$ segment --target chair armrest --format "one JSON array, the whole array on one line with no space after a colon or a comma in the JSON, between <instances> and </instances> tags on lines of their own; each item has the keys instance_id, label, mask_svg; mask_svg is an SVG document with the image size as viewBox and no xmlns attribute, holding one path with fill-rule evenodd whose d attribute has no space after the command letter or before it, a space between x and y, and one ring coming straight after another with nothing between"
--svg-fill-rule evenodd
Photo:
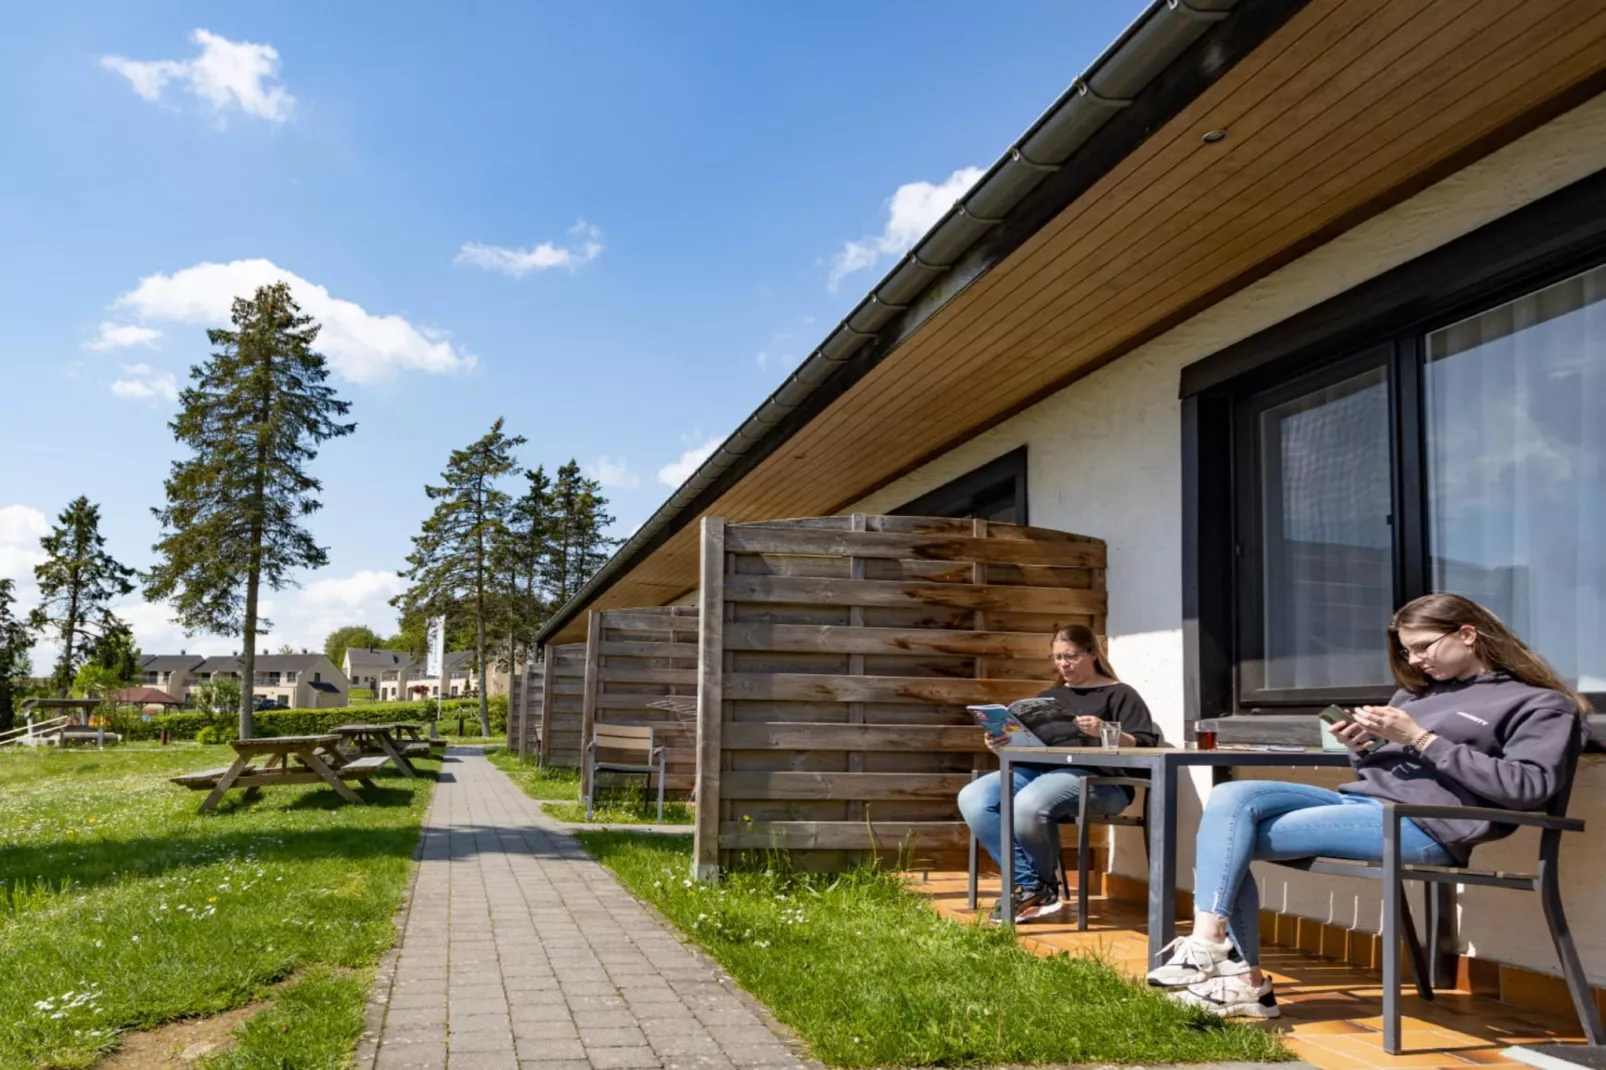
<instances>
[{"instance_id":1,"label":"chair armrest","mask_svg":"<svg viewBox=\"0 0 1606 1070\"><path fill-rule=\"evenodd\" d=\"M1581 819L1555 816L1531 811L1517 811L1484 807L1444 806L1413 804L1385 803L1385 812L1400 818L1426 818L1480 820L1503 824L1580 832L1585 831L1585 822Z\"/></svg>"},{"instance_id":2,"label":"chair armrest","mask_svg":"<svg viewBox=\"0 0 1606 1070\"><path fill-rule=\"evenodd\" d=\"M1081 777L1084 785L1114 785L1132 787L1148 787L1152 785L1149 778L1120 776L1109 776L1097 774Z\"/></svg>"}]
</instances>

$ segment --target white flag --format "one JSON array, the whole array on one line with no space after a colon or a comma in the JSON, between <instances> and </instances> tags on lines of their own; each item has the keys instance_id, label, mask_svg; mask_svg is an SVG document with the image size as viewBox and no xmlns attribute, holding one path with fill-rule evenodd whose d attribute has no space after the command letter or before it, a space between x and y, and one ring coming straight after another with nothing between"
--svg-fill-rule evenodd
<instances>
[{"instance_id":1,"label":"white flag","mask_svg":"<svg viewBox=\"0 0 1606 1070\"><path fill-rule=\"evenodd\" d=\"M426 629L427 642L427 651L425 677L442 678L444 668L445 622L444 615L430 619Z\"/></svg>"}]
</instances>

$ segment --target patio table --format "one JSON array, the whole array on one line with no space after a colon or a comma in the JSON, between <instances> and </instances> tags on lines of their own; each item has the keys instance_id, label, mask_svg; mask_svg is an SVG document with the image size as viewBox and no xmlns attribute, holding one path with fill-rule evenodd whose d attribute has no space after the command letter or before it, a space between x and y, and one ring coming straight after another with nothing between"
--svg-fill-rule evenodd
<instances>
[{"instance_id":1,"label":"patio table","mask_svg":"<svg viewBox=\"0 0 1606 1070\"><path fill-rule=\"evenodd\" d=\"M359 754L366 752L383 754L396 764L405 777L416 778L418 773L396 744L396 724L349 724L335 727L332 731Z\"/></svg>"},{"instance_id":2,"label":"patio table","mask_svg":"<svg viewBox=\"0 0 1606 1070\"><path fill-rule=\"evenodd\" d=\"M1000 863L1004 890L1013 888L1013 764L1044 765L1063 764L1147 772L1149 777L1149 849L1148 934L1151 965L1176 935L1175 911L1178 771L1185 767L1213 767L1219 779L1236 767L1350 767L1349 754L1315 748L1293 751L1224 749L1124 748L1109 750L1098 747L1001 747L996 751L1000 761ZM1013 911L1004 911L1003 925L1013 925Z\"/></svg>"},{"instance_id":3,"label":"patio table","mask_svg":"<svg viewBox=\"0 0 1606 1070\"><path fill-rule=\"evenodd\" d=\"M174 782L187 787L211 790L199 808L202 813L212 811L231 788L244 788L249 795L262 786L317 782L324 782L348 802L361 804L362 800L341 778L336 771L344 765L337 748L339 736L331 735L272 737L233 740L229 743L238 756L228 768L173 778ZM261 767L250 769L252 759L266 755L268 761ZM296 759L303 768L297 769L290 765L290 758Z\"/></svg>"}]
</instances>

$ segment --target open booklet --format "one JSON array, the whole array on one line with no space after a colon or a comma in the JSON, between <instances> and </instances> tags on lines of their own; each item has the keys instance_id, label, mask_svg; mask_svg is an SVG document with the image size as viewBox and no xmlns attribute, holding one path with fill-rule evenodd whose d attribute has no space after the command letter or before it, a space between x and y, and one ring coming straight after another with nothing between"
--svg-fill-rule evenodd
<instances>
[{"instance_id":1,"label":"open booklet","mask_svg":"<svg viewBox=\"0 0 1606 1070\"><path fill-rule=\"evenodd\" d=\"M1030 698L1006 705L996 704L975 705L965 707L980 725L995 739L1004 740L1008 746L1044 746L1043 742L1021 721L1022 715L1028 718L1044 714L1063 714L1063 708L1052 698Z\"/></svg>"}]
</instances>

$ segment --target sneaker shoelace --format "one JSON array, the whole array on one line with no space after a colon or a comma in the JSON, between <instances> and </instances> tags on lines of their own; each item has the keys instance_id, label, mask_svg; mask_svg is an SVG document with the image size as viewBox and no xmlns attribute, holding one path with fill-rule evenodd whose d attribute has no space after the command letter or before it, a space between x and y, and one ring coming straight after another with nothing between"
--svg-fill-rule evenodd
<instances>
[{"instance_id":1,"label":"sneaker shoelace","mask_svg":"<svg viewBox=\"0 0 1606 1070\"><path fill-rule=\"evenodd\" d=\"M1208 948L1190 936L1179 936L1160 950L1159 954L1166 965L1190 965L1203 968L1211 965L1212 959ZM1165 960L1164 956L1175 949L1176 953L1172 960Z\"/></svg>"}]
</instances>

